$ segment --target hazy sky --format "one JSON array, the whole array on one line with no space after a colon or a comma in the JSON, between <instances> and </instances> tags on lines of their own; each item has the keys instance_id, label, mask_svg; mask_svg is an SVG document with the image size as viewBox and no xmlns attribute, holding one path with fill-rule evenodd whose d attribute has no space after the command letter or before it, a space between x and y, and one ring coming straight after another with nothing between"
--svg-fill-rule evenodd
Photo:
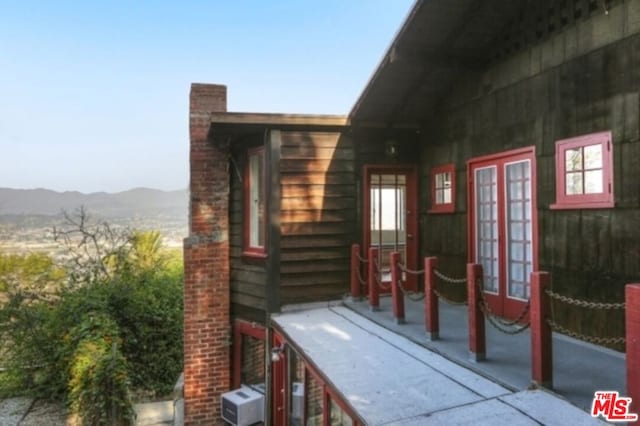
<instances>
[{"instance_id":1,"label":"hazy sky","mask_svg":"<svg viewBox=\"0 0 640 426\"><path fill-rule=\"evenodd\" d=\"M188 95L190 82L220 83L228 86L229 111L348 114L409 10L412 0L314 0L90 1L0 1L0 187L113 192L140 186L177 190L188 186Z\"/></svg>"}]
</instances>

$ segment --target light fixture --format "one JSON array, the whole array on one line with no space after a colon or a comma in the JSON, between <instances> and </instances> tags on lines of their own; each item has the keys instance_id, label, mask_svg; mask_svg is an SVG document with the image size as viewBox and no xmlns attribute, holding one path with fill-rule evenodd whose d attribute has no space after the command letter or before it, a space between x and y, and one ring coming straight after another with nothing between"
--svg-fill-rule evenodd
<instances>
[{"instance_id":1,"label":"light fixture","mask_svg":"<svg viewBox=\"0 0 640 426\"><path fill-rule=\"evenodd\" d=\"M281 359L281 354L284 352L285 348L285 342L284 342L279 346L273 347L271 350L271 361L274 362L279 362Z\"/></svg>"},{"instance_id":2,"label":"light fixture","mask_svg":"<svg viewBox=\"0 0 640 426\"><path fill-rule=\"evenodd\" d=\"M385 141L385 155L389 158L396 158L398 154L398 144L396 140L392 139Z\"/></svg>"}]
</instances>

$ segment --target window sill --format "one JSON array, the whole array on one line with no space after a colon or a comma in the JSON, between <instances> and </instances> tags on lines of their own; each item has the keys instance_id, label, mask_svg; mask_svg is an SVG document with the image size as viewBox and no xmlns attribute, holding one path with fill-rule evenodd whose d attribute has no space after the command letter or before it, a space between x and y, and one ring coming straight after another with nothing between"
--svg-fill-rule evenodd
<instances>
[{"instance_id":1,"label":"window sill","mask_svg":"<svg viewBox=\"0 0 640 426\"><path fill-rule=\"evenodd\" d=\"M566 210L589 209L597 209L614 208L616 204L612 201L603 201L601 202L587 202L565 203L555 203L550 205L549 208L551 210Z\"/></svg>"},{"instance_id":2,"label":"window sill","mask_svg":"<svg viewBox=\"0 0 640 426\"><path fill-rule=\"evenodd\" d=\"M243 251L242 255L242 259L245 261L250 262L262 262L268 258L266 257L268 257L266 252L248 251Z\"/></svg>"}]
</instances>

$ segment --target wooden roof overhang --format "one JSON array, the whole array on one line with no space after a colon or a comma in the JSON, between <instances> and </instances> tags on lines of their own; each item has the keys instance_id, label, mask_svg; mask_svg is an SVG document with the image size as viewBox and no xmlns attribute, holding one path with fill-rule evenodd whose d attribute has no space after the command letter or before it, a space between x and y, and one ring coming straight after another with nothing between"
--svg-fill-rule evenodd
<instances>
[{"instance_id":1,"label":"wooden roof overhang","mask_svg":"<svg viewBox=\"0 0 640 426\"><path fill-rule=\"evenodd\" d=\"M337 115L314 115L292 114L251 113L224 112L211 114L210 121L210 134L214 141L220 138L228 138L237 139L249 135L261 134L270 129L316 131L343 131L349 127L350 122L347 116Z\"/></svg>"},{"instance_id":2,"label":"wooden roof overhang","mask_svg":"<svg viewBox=\"0 0 640 426\"><path fill-rule=\"evenodd\" d=\"M383 123L388 127L417 127L431 116L441 100L448 94L454 84L466 75L484 69L488 64L492 47L505 28L530 0L417 0L348 116L352 123L369 122Z\"/></svg>"}]
</instances>

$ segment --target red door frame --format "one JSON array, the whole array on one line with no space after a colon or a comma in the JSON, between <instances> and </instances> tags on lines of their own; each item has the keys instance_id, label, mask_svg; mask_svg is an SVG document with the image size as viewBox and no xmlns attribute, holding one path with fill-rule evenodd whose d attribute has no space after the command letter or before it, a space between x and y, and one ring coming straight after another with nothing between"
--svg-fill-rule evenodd
<instances>
[{"instance_id":1,"label":"red door frame","mask_svg":"<svg viewBox=\"0 0 640 426\"><path fill-rule=\"evenodd\" d=\"M389 173L406 175L406 197L407 207L406 228L407 235L406 239L407 263L407 267L411 269L417 269L418 242L418 220L417 179L417 168L415 165L397 164L399 165L364 165L363 178L363 246L367 251L371 243L370 232L370 210L371 206L370 187L370 178L372 174L382 174ZM415 275L407 274L405 288L413 291L417 291L417 280Z\"/></svg>"},{"instance_id":2,"label":"red door frame","mask_svg":"<svg viewBox=\"0 0 640 426\"><path fill-rule=\"evenodd\" d=\"M537 271L539 267L538 260L538 229L537 206L537 182L535 148L532 146L474 158L467 161L467 179L468 231L467 240L468 244L469 262L476 262L475 196L475 178L474 173L475 169L485 166L496 166L497 172L498 220L498 246L499 270L498 295L484 293L486 298L494 312L507 318L517 318L526 304L519 300L507 296L506 269L507 264L506 259L507 250L506 233L504 178L504 164L524 160L530 160L532 241L532 270Z\"/></svg>"}]
</instances>

